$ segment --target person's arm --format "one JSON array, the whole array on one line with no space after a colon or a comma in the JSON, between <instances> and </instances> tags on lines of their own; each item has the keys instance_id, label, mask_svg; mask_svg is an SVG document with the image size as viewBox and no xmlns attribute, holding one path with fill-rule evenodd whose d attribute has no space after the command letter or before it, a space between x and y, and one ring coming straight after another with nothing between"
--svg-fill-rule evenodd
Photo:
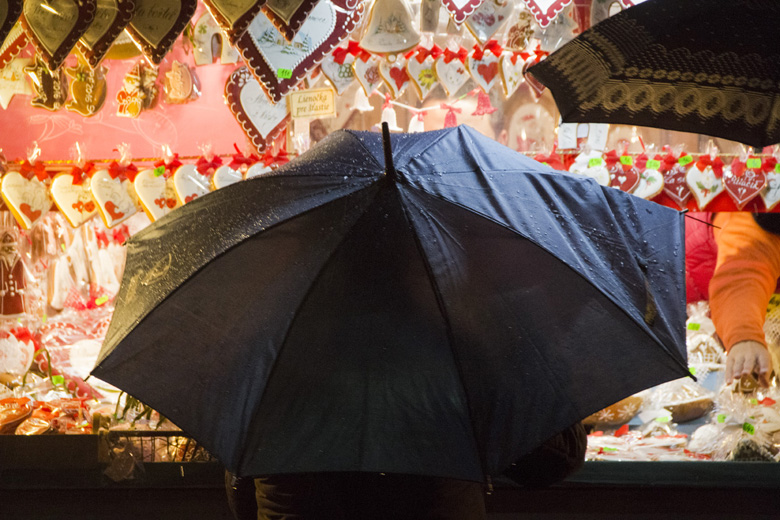
<instances>
[{"instance_id":1,"label":"person's arm","mask_svg":"<svg viewBox=\"0 0 780 520\"><path fill-rule=\"evenodd\" d=\"M767 305L780 276L780 237L762 230L748 213L731 214L725 221L722 228L716 235L718 246L718 263L709 287L711 315L717 331L728 353L726 376L728 382L754 371L762 375L762 383L766 384L771 363L766 346L763 328Z\"/></svg>"}]
</instances>

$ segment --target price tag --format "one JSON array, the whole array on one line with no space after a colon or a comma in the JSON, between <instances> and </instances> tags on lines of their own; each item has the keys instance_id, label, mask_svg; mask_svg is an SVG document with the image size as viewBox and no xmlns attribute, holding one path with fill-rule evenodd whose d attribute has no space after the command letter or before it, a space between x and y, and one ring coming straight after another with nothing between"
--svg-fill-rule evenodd
<instances>
[{"instance_id":1,"label":"price tag","mask_svg":"<svg viewBox=\"0 0 780 520\"><path fill-rule=\"evenodd\" d=\"M558 148L562 150L565 149L577 149L577 131L578 123L561 123L558 128Z\"/></svg>"},{"instance_id":2,"label":"price tag","mask_svg":"<svg viewBox=\"0 0 780 520\"><path fill-rule=\"evenodd\" d=\"M606 147L609 129L609 124L591 123L589 125L588 138L587 142L590 148L594 150L603 151Z\"/></svg>"},{"instance_id":3,"label":"price tag","mask_svg":"<svg viewBox=\"0 0 780 520\"><path fill-rule=\"evenodd\" d=\"M165 170L165 166L159 166L155 168L154 167L153 174L158 177L164 174Z\"/></svg>"},{"instance_id":4,"label":"price tag","mask_svg":"<svg viewBox=\"0 0 780 520\"><path fill-rule=\"evenodd\" d=\"M600 166L603 164L603 160L601 158L595 157L597 158L591 158L588 163L588 168L593 167Z\"/></svg>"},{"instance_id":5,"label":"price tag","mask_svg":"<svg viewBox=\"0 0 780 520\"><path fill-rule=\"evenodd\" d=\"M747 423L744 423L742 427L743 431L744 431L749 434L752 435L755 433L755 429L754 425L746 422Z\"/></svg>"},{"instance_id":6,"label":"price tag","mask_svg":"<svg viewBox=\"0 0 780 520\"><path fill-rule=\"evenodd\" d=\"M277 70L277 77L283 79L290 79L292 76L292 70L290 69L281 68Z\"/></svg>"},{"instance_id":7,"label":"price tag","mask_svg":"<svg viewBox=\"0 0 780 520\"><path fill-rule=\"evenodd\" d=\"M702 324L694 322L690 322L689 324L688 322L687 329L689 330L696 331L700 330Z\"/></svg>"},{"instance_id":8,"label":"price tag","mask_svg":"<svg viewBox=\"0 0 780 520\"><path fill-rule=\"evenodd\" d=\"M620 157L620 163L624 165L630 166L633 165L633 158L630 156L625 156L625 155Z\"/></svg>"},{"instance_id":9,"label":"price tag","mask_svg":"<svg viewBox=\"0 0 780 520\"><path fill-rule=\"evenodd\" d=\"M775 173L780 173L780 162L776 164L774 170Z\"/></svg>"},{"instance_id":10,"label":"price tag","mask_svg":"<svg viewBox=\"0 0 780 520\"><path fill-rule=\"evenodd\" d=\"M689 368L689 372L693 375L695 376L696 374L696 367L692 366L690 367Z\"/></svg>"},{"instance_id":11,"label":"price tag","mask_svg":"<svg viewBox=\"0 0 780 520\"><path fill-rule=\"evenodd\" d=\"M718 414L716 419L718 423L725 423L727 416L728 415L720 413L722 414Z\"/></svg>"},{"instance_id":12,"label":"price tag","mask_svg":"<svg viewBox=\"0 0 780 520\"><path fill-rule=\"evenodd\" d=\"M65 380L64 376L60 375L52 375L51 380L52 384L56 386L64 384Z\"/></svg>"},{"instance_id":13,"label":"price tag","mask_svg":"<svg viewBox=\"0 0 780 520\"><path fill-rule=\"evenodd\" d=\"M761 168L761 159L759 158L749 158L746 163L747 168L752 169L757 169Z\"/></svg>"},{"instance_id":14,"label":"price tag","mask_svg":"<svg viewBox=\"0 0 780 520\"><path fill-rule=\"evenodd\" d=\"M100 297L95 300L95 304L98 306L100 306L108 302L109 298L109 297L105 295Z\"/></svg>"},{"instance_id":15,"label":"price tag","mask_svg":"<svg viewBox=\"0 0 780 520\"><path fill-rule=\"evenodd\" d=\"M693 157L690 155L686 155L684 156L683 156L678 159L678 163L683 166L685 166L693 162Z\"/></svg>"},{"instance_id":16,"label":"price tag","mask_svg":"<svg viewBox=\"0 0 780 520\"><path fill-rule=\"evenodd\" d=\"M661 164L659 160L651 159L652 160L648 160L646 164L646 168L652 170L657 170L659 169Z\"/></svg>"}]
</instances>

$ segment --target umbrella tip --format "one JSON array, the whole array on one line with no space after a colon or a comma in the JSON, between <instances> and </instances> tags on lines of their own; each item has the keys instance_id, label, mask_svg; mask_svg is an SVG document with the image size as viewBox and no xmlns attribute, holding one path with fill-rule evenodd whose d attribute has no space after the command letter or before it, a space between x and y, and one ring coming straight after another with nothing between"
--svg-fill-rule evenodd
<instances>
[{"instance_id":1,"label":"umbrella tip","mask_svg":"<svg viewBox=\"0 0 780 520\"><path fill-rule=\"evenodd\" d=\"M393 162L389 126L387 122L382 122L382 130L385 165L385 173L391 180L395 181L397 177Z\"/></svg>"}]
</instances>

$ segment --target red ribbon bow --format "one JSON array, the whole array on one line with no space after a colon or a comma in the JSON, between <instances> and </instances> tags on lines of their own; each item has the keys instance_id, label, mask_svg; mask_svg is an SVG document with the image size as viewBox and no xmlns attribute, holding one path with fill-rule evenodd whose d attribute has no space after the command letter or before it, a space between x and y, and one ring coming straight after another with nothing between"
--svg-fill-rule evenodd
<instances>
[{"instance_id":1,"label":"red ribbon bow","mask_svg":"<svg viewBox=\"0 0 780 520\"><path fill-rule=\"evenodd\" d=\"M660 160L661 164L660 171L664 173L671 170L677 163L678 158L671 152L670 152L664 157L657 156L656 159Z\"/></svg>"},{"instance_id":2,"label":"red ribbon bow","mask_svg":"<svg viewBox=\"0 0 780 520\"><path fill-rule=\"evenodd\" d=\"M251 153L249 157L243 155L236 144L234 142L234 148L237 152L232 157L232 159L228 166L235 170L240 170L244 166L248 167L260 161L260 158L256 155Z\"/></svg>"},{"instance_id":3,"label":"red ribbon bow","mask_svg":"<svg viewBox=\"0 0 780 520\"><path fill-rule=\"evenodd\" d=\"M636 167L641 171L643 171L646 169L646 165L649 158L646 153L643 152L643 153L636 157L635 162Z\"/></svg>"},{"instance_id":4,"label":"red ribbon bow","mask_svg":"<svg viewBox=\"0 0 780 520\"><path fill-rule=\"evenodd\" d=\"M493 53L497 57L499 57L503 51L503 49L497 41L490 39L482 48L476 43L473 48L473 52L472 56L477 60L481 60L483 57L485 52L489 52Z\"/></svg>"},{"instance_id":5,"label":"red ribbon bow","mask_svg":"<svg viewBox=\"0 0 780 520\"><path fill-rule=\"evenodd\" d=\"M424 62L430 55L434 60L442 54L442 50L438 46L434 44L430 49L420 46L415 49L406 55L407 60L414 55L415 59L420 63Z\"/></svg>"},{"instance_id":6,"label":"red ribbon bow","mask_svg":"<svg viewBox=\"0 0 780 520\"><path fill-rule=\"evenodd\" d=\"M460 46L458 52L451 51L448 47L442 52L444 62L447 63L451 62L452 60L456 58L463 62L464 62L468 55L468 50Z\"/></svg>"},{"instance_id":7,"label":"red ribbon bow","mask_svg":"<svg viewBox=\"0 0 780 520\"><path fill-rule=\"evenodd\" d=\"M93 162L86 162L82 168L76 165L73 166L70 172L72 176L72 185L81 185L86 177L90 177L95 170Z\"/></svg>"},{"instance_id":8,"label":"red ribbon bow","mask_svg":"<svg viewBox=\"0 0 780 520\"><path fill-rule=\"evenodd\" d=\"M533 158L538 162L546 164L552 168L556 170L566 170L565 166L561 159L556 152L556 148L553 148L549 155L539 154Z\"/></svg>"},{"instance_id":9,"label":"red ribbon bow","mask_svg":"<svg viewBox=\"0 0 780 520\"><path fill-rule=\"evenodd\" d=\"M762 169L764 173L770 173L775 171L775 167L778 163L777 159L773 156L766 156L762 161Z\"/></svg>"},{"instance_id":10,"label":"red ribbon bow","mask_svg":"<svg viewBox=\"0 0 780 520\"><path fill-rule=\"evenodd\" d=\"M33 164L30 163L29 160L24 160L21 165L20 170L20 174L30 181L34 175L39 181L43 182L48 178L48 174L46 170L45 166L41 161L37 161Z\"/></svg>"},{"instance_id":11,"label":"red ribbon bow","mask_svg":"<svg viewBox=\"0 0 780 520\"><path fill-rule=\"evenodd\" d=\"M615 164L619 162L620 159L616 151L614 149L604 154L603 158L607 165L607 167L611 169Z\"/></svg>"},{"instance_id":12,"label":"red ribbon bow","mask_svg":"<svg viewBox=\"0 0 780 520\"><path fill-rule=\"evenodd\" d=\"M165 179L169 177L184 163L178 160L178 153L175 153L172 158L168 161L162 159L154 163L154 167L158 168L162 166L165 168L164 175Z\"/></svg>"},{"instance_id":13,"label":"red ribbon bow","mask_svg":"<svg viewBox=\"0 0 780 520\"><path fill-rule=\"evenodd\" d=\"M697 159L696 165L699 171L704 171L708 166L711 167L717 179L722 177L724 164L721 159L717 155L714 160L709 154L704 154Z\"/></svg>"},{"instance_id":14,"label":"red ribbon bow","mask_svg":"<svg viewBox=\"0 0 780 520\"><path fill-rule=\"evenodd\" d=\"M135 177L138 173L138 169L135 165L131 163L125 166L121 165L117 161L113 161L109 164L108 171L112 179L116 179L120 177L124 177L133 182ZM95 172L93 170L90 174Z\"/></svg>"},{"instance_id":15,"label":"red ribbon bow","mask_svg":"<svg viewBox=\"0 0 780 520\"><path fill-rule=\"evenodd\" d=\"M223 162L221 158L217 156L213 156L211 160L206 159L205 157L201 156L196 163L196 170L201 174L205 176L212 174L215 170L221 166Z\"/></svg>"},{"instance_id":16,"label":"red ribbon bow","mask_svg":"<svg viewBox=\"0 0 780 520\"><path fill-rule=\"evenodd\" d=\"M103 248L108 247L109 243L109 239L106 231L100 230L95 232L96 240L99 248Z\"/></svg>"}]
</instances>

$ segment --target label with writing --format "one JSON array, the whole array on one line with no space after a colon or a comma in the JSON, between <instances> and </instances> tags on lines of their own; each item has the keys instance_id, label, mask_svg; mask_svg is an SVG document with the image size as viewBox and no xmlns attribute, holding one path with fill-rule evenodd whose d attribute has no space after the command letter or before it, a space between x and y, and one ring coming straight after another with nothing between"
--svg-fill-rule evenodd
<instances>
[{"instance_id":1,"label":"label with writing","mask_svg":"<svg viewBox=\"0 0 780 520\"><path fill-rule=\"evenodd\" d=\"M315 89L291 92L287 97L287 100L291 115L294 118L325 117L336 115L335 100L335 91L329 88Z\"/></svg>"},{"instance_id":2,"label":"label with writing","mask_svg":"<svg viewBox=\"0 0 780 520\"><path fill-rule=\"evenodd\" d=\"M646 164L646 168L652 170L657 170L660 168L661 164L659 160L651 159L652 160L648 160Z\"/></svg>"},{"instance_id":3,"label":"label with writing","mask_svg":"<svg viewBox=\"0 0 780 520\"><path fill-rule=\"evenodd\" d=\"M627 166L633 165L633 158L630 156L625 156L625 155L620 157L620 163L624 165L629 165Z\"/></svg>"},{"instance_id":4,"label":"label with writing","mask_svg":"<svg viewBox=\"0 0 780 520\"><path fill-rule=\"evenodd\" d=\"M97 9L93 20L88 29L82 37L81 40L89 49L93 49L97 43L106 33L110 29L111 25L117 17L118 9L116 0L97 0Z\"/></svg>"},{"instance_id":5,"label":"label with writing","mask_svg":"<svg viewBox=\"0 0 780 520\"><path fill-rule=\"evenodd\" d=\"M761 168L762 163L760 158L748 158L746 162L746 167L752 169L756 169Z\"/></svg>"},{"instance_id":6,"label":"label with writing","mask_svg":"<svg viewBox=\"0 0 780 520\"><path fill-rule=\"evenodd\" d=\"M283 79L288 79L292 77L292 70L290 69L283 68L277 70L277 77Z\"/></svg>"},{"instance_id":7,"label":"label with writing","mask_svg":"<svg viewBox=\"0 0 780 520\"><path fill-rule=\"evenodd\" d=\"M142 34L145 39L154 46L158 46L163 39L171 30L174 26L181 12L181 2L177 0L136 0L136 9L131 24L135 30Z\"/></svg>"},{"instance_id":8,"label":"label with writing","mask_svg":"<svg viewBox=\"0 0 780 520\"><path fill-rule=\"evenodd\" d=\"M287 107L285 103L281 103L271 104L257 81L248 81L241 90L239 96L240 103L246 115L263 138L269 135L276 127L287 115Z\"/></svg>"},{"instance_id":9,"label":"label with writing","mask_svg":"<svg viewBox=\"0 0 780 520\"><path fill-rule=\"evenodd\" d=\"M684 156L683 156L678 159L678 163L683 166L685 166L693 162L693 157L690 155L686 155Z\"/></svg>"},{"instance_id":10,"label":"label with writing","mask_svg":"<svg viewBox=\"0 0 780 520\"><path fill-rule=\"evenodd\" d=\"M46 3L35 1L25 2L23 10L25 17L41 45L51 54L55 53L74 28L78 19L78 7L74 0L50 0Z\"/></svg>"},{"instance_id":11,"label":"label with writing","mask_svg":"<svg viewBox=\"0 0 780 520\"><path fill-rule=\"evenodd\" d=\"M603 160L601 158L595 157L597 158L590 158L588 162L588 166L589 168L599 166L603 164Z\"/></svg>"}]
</instances>

